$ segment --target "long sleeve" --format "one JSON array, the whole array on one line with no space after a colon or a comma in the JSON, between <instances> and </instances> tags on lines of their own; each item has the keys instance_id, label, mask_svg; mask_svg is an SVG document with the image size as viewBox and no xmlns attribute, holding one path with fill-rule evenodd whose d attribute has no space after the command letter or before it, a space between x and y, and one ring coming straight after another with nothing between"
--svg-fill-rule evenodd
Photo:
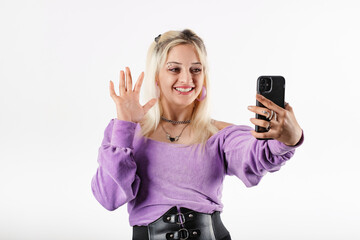
<instances>
[{"instance_id":1,"label":"long sleeve","mask_svg":"<svg viewBox=\"0 0 360 240\"><path fill-rule=\"evenodd\" d=\"M106 128L104 134L104 138L98 152L98 160L99 166L91 182L91 186L93 194L99 203L105 208L110 211L112 211L135 198L139 189L140 183L140 178L136 174L137 166L133 158L133 142L136 125L136 123L126 121L122 121L117 119L112 119Z\"/></svg>"},{"instance_id":2,"label":"long sleeve","mask_svg":"<svg viewBox=\"0 0 360 240\"><path fill-rule=\"evenodd\" d=\"M274 172L279 170L285 163L288 160L293 156L296 148L303 144L304 138L303 131L300 141L294 146L288 146L277 140L258 140L251 135L252 128L245 126L234 126L228 128L223 140L223 148L226 167L226 174L231 175L235 175L242 180L246 187L251 187L257 185L263 176L268 172Z\"/></svg>"}]
</instances>

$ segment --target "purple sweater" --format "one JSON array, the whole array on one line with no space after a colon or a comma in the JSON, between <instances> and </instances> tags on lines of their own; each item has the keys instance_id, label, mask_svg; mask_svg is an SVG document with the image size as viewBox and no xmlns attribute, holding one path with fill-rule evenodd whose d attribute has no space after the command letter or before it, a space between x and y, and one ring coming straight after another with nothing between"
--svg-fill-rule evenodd
<instances>
[{"instance_id":1,"label":"purple sweater","mask_svg":"<svg viewBox=\"0 0 360 240\"><path fill-rule=\"evenodd\" d=\"M140 125L136 123L115 119L111 120L104 132L104 138L98 152L98 160L99 166L96 173L92 179L91 185L93 194L99 203L108 210L113 211L127 202L130 226L139 225L146 225L157 219L170 208L174 206L189 208L200 212L209 213L216 211L222 211L223 207L221 200L223 182L225 175L235 175L248 187L257 185L266 173L279 170L282 165L293 156L296 147L300 146L304 139L303 134L299 143L294 147L287 146L276 140L258 140L250 134L251 127L240 125L234 125L226 127L208 139L204 153L202 155L198 144L195 148L183 145L161 142L149 139L145 143L145 138L140 135L135 135L140 129Z\"/></svg>"}]
</instances>

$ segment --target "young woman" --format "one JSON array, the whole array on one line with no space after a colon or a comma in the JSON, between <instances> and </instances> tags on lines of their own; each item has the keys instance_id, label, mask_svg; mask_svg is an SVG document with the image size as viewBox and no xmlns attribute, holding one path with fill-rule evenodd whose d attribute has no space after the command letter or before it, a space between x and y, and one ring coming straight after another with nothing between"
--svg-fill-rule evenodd
<instances>
[{"instance_id":1,"label":"young woman","mask_svg":"<svg viewBox=\"0 0 360 240\"><path fill-rule=\"evenodd\" d=\"M187 29L183 31L170 31L156 37L148 52L145 81L145 88L148 101L143 107L139 102L139 96L144 76L142 72L134 85L129 67L120 73L119 96L115 93L113 84L110 80L110 94L116 105L117 118L111 120L106 128L98 157L99 166L91 184L94 196L102 206L111 211L127 203L130 224L133 228L133 240L187 239L210 240L231 240L230 234L221 221L220 214L224 208L221 201L222 185L225 175L235 175L248 187L257 185L266 173L276 171L292 157L296 148L302 144L304 138L302 129L297 122L292 109L288 103L284 109L258 94L255 98L263 104L265 108L250 106L249 110L269 118L270 122L251 118L253 124L267 128L267 133L257 133L249 126L231 124L211 119L208 110L210 92L207 69L206 51L203 41L192 31ZM260 140L256 138L273 138L273 140Z\"/></svg>"}]
</instances>

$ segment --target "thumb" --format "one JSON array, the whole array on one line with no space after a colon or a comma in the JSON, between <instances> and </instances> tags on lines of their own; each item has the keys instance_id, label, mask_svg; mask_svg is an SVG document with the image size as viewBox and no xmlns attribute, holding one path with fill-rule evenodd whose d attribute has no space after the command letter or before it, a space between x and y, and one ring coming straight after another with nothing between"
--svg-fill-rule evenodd
<instances>
[{"instance_id":1,"label":"thumb","mask_svg":"<svg viewBox=\"0 0 360 240\"><path fill-rule=\"evenodd\" d=\"M144 113L146 114L149 110L150 109L156 104L157 100L158 99L154 98L150 100L143 106Z\"/></svg>"}]
</instances>

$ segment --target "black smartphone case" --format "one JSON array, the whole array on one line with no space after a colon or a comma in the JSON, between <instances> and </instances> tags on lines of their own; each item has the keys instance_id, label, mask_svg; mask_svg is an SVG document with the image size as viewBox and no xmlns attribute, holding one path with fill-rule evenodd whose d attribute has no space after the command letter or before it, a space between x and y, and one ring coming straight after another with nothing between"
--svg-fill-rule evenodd
<instances>
[{"instance_id":1,"label":"black smartphone case","mask_svg":"<svg viewBox=\"0 0 360 240\"><path fill-rule=\"evenodd\" d=\"M262 95L276 104L281 107L284 108L285 91L285 81L284 77L280 76L260 76L257 80L257 93ZM272 79L271 80L271 86L272 84L270 91L266 91L260 90L260 80L264 78ZM258 132L267 132L267 130L263 127L262 127L255 125L255 131ZM269 121L266 117L256 113L256 118L264 120ZM256 106L262 107L266 107L258 101L256 99ZM273 138L258 138L256 139L263 140L270 140Z\"/></svg>"}]
</instances>

